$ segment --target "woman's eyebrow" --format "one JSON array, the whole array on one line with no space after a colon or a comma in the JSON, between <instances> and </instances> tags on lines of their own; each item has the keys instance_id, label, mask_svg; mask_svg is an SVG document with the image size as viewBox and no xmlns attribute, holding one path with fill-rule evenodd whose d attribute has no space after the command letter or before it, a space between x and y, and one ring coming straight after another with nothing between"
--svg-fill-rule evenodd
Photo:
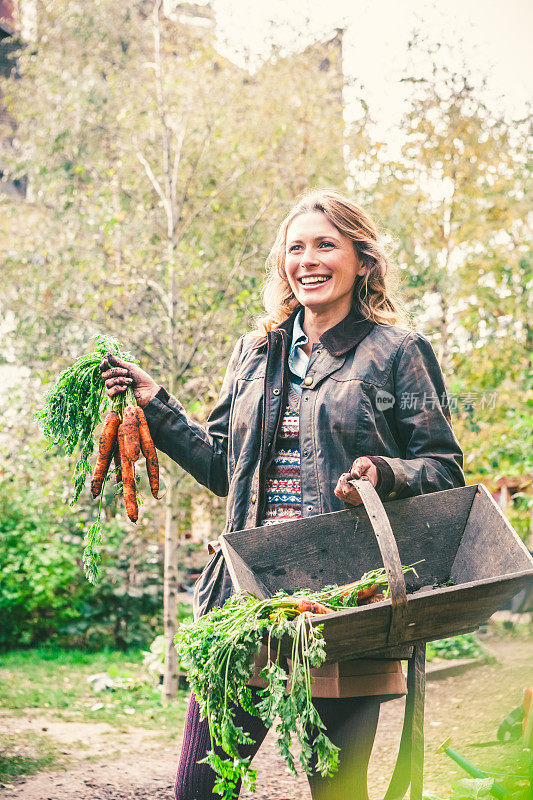
<instances>
[{"instance_id":1,"label":"woman's eyebrow","mask_svg":"<svg viewBox=\"0 0 533 800\"><path fill-rule=\"evenodd\" d=\"M313 241L331 240L340 241L335 235L329 234L319 235L313 237ZM293 239L287 241L287 245L299 244L304 242L300 239Z\"/></svg>"}]
</instances>

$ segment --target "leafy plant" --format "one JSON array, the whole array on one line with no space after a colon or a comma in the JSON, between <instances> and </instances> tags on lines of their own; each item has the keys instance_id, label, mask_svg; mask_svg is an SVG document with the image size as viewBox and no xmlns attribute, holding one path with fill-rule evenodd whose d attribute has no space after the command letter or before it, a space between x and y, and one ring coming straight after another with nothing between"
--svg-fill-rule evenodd
<instances>
[{"instance_id":1,"label":"leafy plant","mask_svg":"<svg viewBox=\"0 0 533 800\"><path fill-rule=\"evenodd\" d=\"M438 658L449 660L464 658L480 658L486 655L486 653L473 632L460 635L439 640L428 643L427 648L427 657L429 661Z\"/></svg>"},{"instance_id":2,"label":"leafy plant","mask_svg":"<svg viewBox=\"0 0 533 800\"><path fill-rule=\"evenodd\" d=\"M237 593L226 601L222 608L215 608L197 621L180 625L175 640L179 656L186 669L190 686L198 700L202 713L208 720L212 746L205 760L218 775L214 789L226 800L232 800L239 781L253 791L257 772L250 767L250 759L241 757L238 746L253 743L248 733L234 723L234 709L239 705L253 715L259 716L268 728L279 718L276 730L279 750L291 770L296 773L295 760L290 748L293 734L300 746L300 763L306 773L311 774L313 755L318 773L324 776L334 774L338 765L338 749L326 735L324 726L312 702L310 668L322 665L326 655L321 625L311 625L311 614L322 615L337 609L358 605L367 591L376 592L379 586L388 587L385 569L365 573L359 581L341 587L333 585L316 592L302 590L290 595L282 591L268 599L261 600L244 593ZM259 691L259 701L255 704L248 683L254 671L254 660L265 638L267 642L267 663L260 673L268 688ZM292 642L290 677L280 659L281 639ZM215 752L215 743L230 757L225 759ZM405 572L415 570L411 566L403 568Z\"/></svg>"},{"instance_id":3,"label":"leafy plant","mask_svg":"<svg viewBox=\"0 0 533 800\"><path fill-rule=\"evenodd\" d=\"M148 671L152 676L156 677L158 682L162 681L164 673L166 642L164 635L158 635L151 643L148 651L144 651L143 656L143 664ZM181 602L178 606L177 618L178 624L182 622L192 620L192 607ZM180 668L185 668L181 664Z\"/></svg>"},{"instance_id":4,"label":"leafy plant","mask_svg":"<svg viewBox=\"0 0 533 800\"><path fill-rule=\"evenodd\" d=\"M96 603L95 588L84 580L80 567L84 530L89 516L85 508L73 509L65 504L58 486L61 478L49 475L40 482L32 478L33 472L24 473L24 480L17 480L4 468L0 486L0 650L34 645L49 641L65 646L79 645L95 649L106 645L124 649L131 646L144 647L153 639L154 631L161 625L162 571L157 545L124 531L120 518L111 518L107 524L107 535L102 550L102 559L106 569L100 583Z\"/></svg>"},{"instance_id":5,"label":"leafy plant","mask_svg":"<svg viewBox=\"0 0 533 800\"><path fill-rule=\"evenodd\" d=\"M89 459L94 449L94 430L101 421L103 414L109 402L105 394L105 386L101 379L99 364L108 352L120 358L134 362L134 357L123 349L119 342L111 336L96 334L93 338L97 345L92 353L82 356L70 367L61 373L56 384L46 396L42 410L36 414L48 443L47 450L59 446L63 447L67 454L71 456L78 447L79 455L74 471L73 480L75 487L75 492L72 503L78 499L91 469ZM115 410L122 411L126 404L126 393L121 393L114 398L112 403Z\"/></svg>"},{"instance_id":6,"label":"leafy plant","mask_svg":"<svg viewBox=\"0 0 533 800\"><path fill-rule=\"evenodd\" d=\"M47 449L61 446L69 456L77 449L79 453L72 480L75 488L71 505L78 500L91 468L89 461L94 449L94 430L101 421L104 412L109 403L99 369L100 362L109 353L126 360L135 362L134 357L123 349L119 342L111 336L96 334L93 338L97 344L94 351L81 357L70 367L61 373L56 384L46 396L42 410L36 414L48 443ZM88 530L84 555L85 576L91 583L95 583L99 573L98 563L100 557L98 548L102 541L100 520L103 496L103 492L100 497L97 517ZM116 395L111 404L121 417L125 407L132 397L131 389Z\"/></svg>"},{"instance_id":7,"label":"leafy plant","mask_svg":"<svg viewBox=\"0 0 533 800\"><path fill-rule=\"evenodd\" d=\"M319 768L323 775L333 772L337 764L337 750L322 732L323 726L311 701L309 668L323 663L325 656L321 631L309 625L307 615L300 615L295 625L278 612L286 596L280 594L269 600L262 601L239 593L230 598L221 609L215 608L196 623L181 625L176 637L178 652L187 669L189 683L199 702L203 713L209 720L211 747L205 760L218 775L214 789L226 800L232 800L239 780L250 790L255 790L256 770L251 769L249 759L241 756L239 746L253 741L243 728L234 724L234 709L238 704L270 725L278 713L281 720L277 728L279 749L292 771L296 771L294 758L290 750L291 734L295 733L302 748L301 763L306 772L311 771L308 765L313 745L319 749ZM260 675L269 682L269 690L260 691L261 701L256 707L247 683L254 671L253 657L258 654L263 636L267 632L269 637L269 662ZM293 663L290 694L285 698L285 683L289 675L280 663L280 640L285 636L293 639L292 655ZM215 744L221 746L230 759L221 758L215 751ZM270 621L271 613L276 615L275 623Z\"/></svg>"},{"instance_id":8,"label":"leafy plant","mask_svg":"<svg viewBox=\"0 0 533 800\"><path fill-rule=\"evenodd\" d=\"M489 796L494 782L494 778L477 778L469 779L465 778L454 783L452 787L453 792L450 800L467 800Z\"/></svg>"}]
</instances>

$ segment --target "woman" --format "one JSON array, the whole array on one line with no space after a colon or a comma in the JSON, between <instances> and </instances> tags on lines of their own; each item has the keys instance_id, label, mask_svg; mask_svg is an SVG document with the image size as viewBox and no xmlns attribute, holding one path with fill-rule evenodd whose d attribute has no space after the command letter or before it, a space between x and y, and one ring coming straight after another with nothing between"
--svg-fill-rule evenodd
<instances>
[{"instance_id":1,"label":"woman","mask_svg":"<svg viewBox=\"0 0 533 800\"><path fill-rule=\"evenodd\" d=\"M409 496L464 485L461 450L452 431L442 375L429 342L420 335L396 326L400 311L389 286L390 266L374 222L361 207L334 191L315 191L303 196L281 225L269 257L264 302L267 313L258 330L240 337L229 363L219 399L204 429L189 418L180 404L138 367L121 362L101 363L109 397L132 386L138 403L143 406L155 444L212 491L228 498L226 532L343 509L346 503L356 505L361 501L348 479L365 475L383 499ZM312 694L331 740L341 748L339 770L333 778L310 777L312 800L367 799L366 773L382 701L406 693L399 661L372 659L329 665L315 671ZM190 698L175 793L177 800L210 800L215 776L207 766L197 764L209 748L207 721L199 719L198 703ZM224 602L231 592L231 582L219 550L204 570L195 590L195 615ZM238 722L253 735L257 746L246 750L252 756L267 732L261 722L238 709Z\"/></svg>"}]
</instances>

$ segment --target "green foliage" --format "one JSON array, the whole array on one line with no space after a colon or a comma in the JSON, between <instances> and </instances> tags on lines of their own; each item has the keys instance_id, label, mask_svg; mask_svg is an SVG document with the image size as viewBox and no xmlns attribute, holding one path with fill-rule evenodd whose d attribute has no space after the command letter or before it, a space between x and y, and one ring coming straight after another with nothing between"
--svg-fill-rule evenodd
<instances>
[{"instance_id":1,"label":"green foliage","mask_svg":"<svg viewBox=\"0 0 533 800\"><path fill-rule=\"evenodd\" d=\"M0 317L5 306L14 321L8 347L32 373L32 379L49 380L74 359L90 334L102 329L128 343L147 371L204 421L218 393L222 370L236 339L259 311L259 287L275 225L297 193L310 184L341 184L344 178L341 48L338 41L289 59L277 58L252 77L215 51L214 28L201 29L166 18L162 3L152 15L135 0L103 0L87 10L67 0L51 0L39 7L39 24L35 42L17 52L17 79L9 83L9 112L18 132L1 165L6 180L30 176L34 203L21 204L0 196L0 242L8 252L0 264ZM168 571L175 574L179 552L178 526L183 526L187 499L199 490L169 458L160 458L166 484ZM86 544L90 578L99 530L95 525ZM143 516L157 530L158 514L147 502ZM317 126L315 108L328 106L327 121Z\"/></svg>"},{"instance_id":2,"label":"green foliage","mask_svg":"<svg viewBox=\"0 0 533 800\"><path fill-rule=\"evenodd\" d=\"M144 645L152 639L154 631L161 623L162 570L157 546L137 540L123 530L120 517L108 520L108 532L102 550L102 559L106 569L98 591L84 580L81 565L83 531L87 523L87 512L75 512L63 503L56 484L52 491L36 483L24 484L11 475L0 483L0 648L30 646L47 641L56 641L66 645L76 642L92 647L113 644L122 648L134 645Z\"/></svg>"},{"instance_id":3,"label":"green foliage","mask_svg":"<svg viewBox=\"0 0 533 800\"><path fill-rule=\"evenodd\" d=\"M148 651L144 652L143 664L151 675L158 676L158 680L162 680L164 675L165 653L166 647L164 635L158 635L151 643ZM192 606L181 603L178 606L177 620L178 624L191 621L193 616L192 610ZM180 664L180 668L184 669L183 665Z\"/></svg>"},{"instance_id":4,"label":"green foliage","mask_svg":"<svg viewBox=\"0 0 533 800\"><path fill-rule=\"evenodd\" d=\"M493 797L492 788L495 782L495 777L487 777L485 778L463 778L456 781L452 784L452 794L445 798L441 794L428 791L424 792L423 800L476 800L479 798L484 798ZM520 781L520 787L515 784L514 791L510 788L507 795L514 800L528 800L528 791L526 785L525 772L524 774L524 780ZM499 778L498 782L501 787L501 779L506 777L498 774Z\"/></svg>"},{"instance_id":5,"label":"green foliage","mask_svg":"<svg viewBox=\"0 0 533 800\"><path fill-rule=\"evenodd\" d=\"M450 404L456 433L464 451L467 484L482 480L493 487L496 475L526 475L532 471L533 434L531 409L532 395L530 360L533 341L529 307L532 286L531 253L531 170L527 167L531 118L516 122L506 119L499 107L484 105L478 82L465 69L449 70L440 58L441 48L430 49L415 39L409 48L428 64L428 75L410 77L411 91L408 109L402 121L403 147L400 157L392 162L385 161L375 171L376 181L367 191L368 202L395 238L395 257L401 268L402 284L416 327L430 337L449 384ZM527 512L519 510L521 532L527 527Z\"/></svg>"},{"instance_id":6,"label":"green foliage","mask_svg":"<svg viewBox=\"0 0 533 800\"><path fill-rule=\"evenodd\" d=\"M481 658L486 655L485 651L473 633L468 633L427 643L427 656L428 662L437 658L447 660L473 658Z\"/></svg>"},{"instance_id":7,"label":"green foliage","mask_svg":"<svg viewBox=\"0 0 533 800\"><path fill-rule=\"evenodd\" d=\"M453 784L452 800L466 800L491 796L491 789L494 783L494 778L477 778L475 779L461 779Z\"/></svg>"},{"instance_id":8,"label":"green foliage","mask_svg":"<svg viewBox=\"0 0 533 800\"><path fill-rule=\"evenodd\" d=\"M248 734L233 722L234 709L238 704L271 725L277 715L281 718L277 728L279 749L291 770L296 771L293 755L290 750L291 736L295 735L301 746L301 763L306 772L310 771L310 757L314 746L319 756L318 767L323 774L331 774L336 768L338 751L323 733L323 726L311 701L309 668L323 663L325 653L320 630L309 625L306 615L300 615L294 625L284 614L287 598L281 594L265 601L235 593L221 608L216 608L196 622L180 626L176 638L178 653L186 668L190 686L198 700L203 714L209 721L211 748L205 760L217 774L216 791L226 800L233 800L239 779L251 790L255 788L256 772L250 768L249 758L243 758L239 751L239 745L253 742ZM246 685L254 670L254 656L258 655L263 635L269 633L269 662L260 675L273 683L271 688L259 692L262 701L254 705L250 688ZM286 670L280 664L279 640L284 636L293 641L290 692L286 696L284 687L288 677ZM216 742L229 757L222 758L213 751Z\"/></svg>"},{"instance_id":9,"label":"green foliage","mask_svg":"<svg viewBox=\"0 0 533 800\"><path fill-rule=\"evenodd\" d=\"M56 384L46 395L43 408L36 415L42 426L45 437L48 441L48 449L55 447L62 447L68 455L72 455L77 447L81 451L75 467L73 479L75 487L73 503L77 501L84 486L87 475L91 473L90 457L94 449L94 430L101 421L103 413L109 403L99 369L100 363L108 352L124 360L135 361L132 355L124 350L117 340L107 335L96 334L93 338L97 344L94 351L78 358L74 364L61 373ZM113 403L114 410L121 411L124 406L126 393L118 396Z\"/></svg>"},{"instance_id":10,"label":"green foliage","mask_svg":"<svg viewBox=\"0 0 533 800\"><path fill-rule=\"evenodd\" d=\"M268 728L279 718L276 730L278 747L289 768L296 773L295 761L291 749L292 736L299 742L301 767L308 774L313 773L312 756L316 755L316 771L325 776L333 774L338 767L338 749L331 741L312 701L310 667L320 667L326 655L321 626L312 626L309 613L327 613L322 604L335 610L358 605L358 591L373 586L389 587L385 571L381 568L366 573L357 581L341 587L332 584L317 592L301 590L291 595L280 591L270 599L260 600L245 593L235 593L220 609L216 607L198 620L180 625L175 639L177 650L186 670L189 683L209 724L211 747L205 760L217 774L216 791L226 800L232 800L239 780L253 791L257 774L239 751L239 745L253 743L248 734L234 723L234 711L239 705L261 719ZM268 637L267 664L260 673L267 683L266 689L258 691L260 701L255 704L248 683L254 672L254 660L265 637ZM280 660L281 639L292 642L290 677ZM220 745L228 758L223 758L214 752L214 744ZM404 572L415 571L412 566L403 568ZM301 601L315 603L314 609Z\"/></svg>"}]
</instances>

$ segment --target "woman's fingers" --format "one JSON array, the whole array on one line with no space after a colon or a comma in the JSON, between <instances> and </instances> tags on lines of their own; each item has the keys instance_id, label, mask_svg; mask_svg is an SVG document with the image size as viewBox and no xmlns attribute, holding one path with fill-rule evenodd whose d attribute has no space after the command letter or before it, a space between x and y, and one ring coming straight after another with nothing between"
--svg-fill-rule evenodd
<instances>
[{"instance_id":1,"label":"woman's fingers","mask_svg":"<svg viewBox=\"0 0 533 800\"><path fill-rule=\"evenodd\" d=\"M368 457L359 457L353 463L349 471L341 475L334 492L337 497L347 503L354 505L359 505L362 501L359 492L348 482L352 479L357 478L366 477L375 488L378 481L378 475L376 467Z\"/></svg>"},{"instance_id":2,"label":"woman's fingers","mask_svg":"<svg viewBox=\"0 0 533 800\"><path fill-rule=\"evenodd\" d=\"M350 485L349 481L352 476L351 473L343 473L339 478L334 493L337 497L345 502L356 506L362 502L359 493L354 487Z\"/></svg>"},{"instance_id":3,"label":"woman's fingers","mask_svg":"<svg viewBox=\"0 0 533 800\"><path fill-rule=\"evenodd\" d=\"M109 355L100 362L101 377L104 380L108 397L112 398L118 394L125 392L129 386L133 385L133 379L128 368L125 367L113 366L109 363Z\"/></svg>"},{"instance_id":4,"label":"woman's fingers","mask_svg":"<svg viewBox=\"0 0 533 800\"><path fill-rule=\"evenodd\" d=\"M350 479L365 477L371 482L374 487L377 485L378 477L377 469L373 462L367 457L358 457L353 463L349 473Z\"/></svg>"},{"instance_id":5,"label":"woman's fingers","mask_svg":"<svg viewBox=\"0 0 533 800\"><path fill-rule=\"evenodd\" d=\"M372 467L374 467L373 463L366 457L358 457L353 463L351 468L349 472L350 478L359 478L367 474Z\"/></svg>"},{"instance_id":6,"label":"woman's fingers","mask_svg":"<svg viewBox=\"0 0 533 800\"><path fill-rule=\"evenodd\" d=\"M102 374L105 372L113 370L122 370L128 372L130 366L133 366L128 362L124 361L111 354L107 354L104 358L100 363L100 370Z\"/></svg>"},{"instance_id":7,"label":"woman's fingers","mask_svg":"<svg viewBox=\"0 0 533 800\"><path fill-rule=\"evenodd\" d=\"M111 354L107 354L100 364L101 377L105 382L107 395L111 398L124 391L130 386L133 391L137 402L142 408L156 395L161 387L138 365L122 360Z\"/></svg>"},{"instance_id":8,"label":"woman's fingers","mask_svg":"<svg viewBox=\"0 0 533 800\"><path fill-rule=\"evenodd\" d=\"M125 392L132 383L132 379L123 377L117 377L106 380L106 392L109 397L112 398L116 395Z\"/></svg>"},{"instance_id":9,"label":"woman's fingers","mask_svg":"<svg viewBox=\"0 0 533 800\"><path fill-rule=\"evenodd\" d=\"M129 370L122 368L114 368L102 371L101 376L104 381L117 377L131 378Z\"/></svg>"}]
</instances>

